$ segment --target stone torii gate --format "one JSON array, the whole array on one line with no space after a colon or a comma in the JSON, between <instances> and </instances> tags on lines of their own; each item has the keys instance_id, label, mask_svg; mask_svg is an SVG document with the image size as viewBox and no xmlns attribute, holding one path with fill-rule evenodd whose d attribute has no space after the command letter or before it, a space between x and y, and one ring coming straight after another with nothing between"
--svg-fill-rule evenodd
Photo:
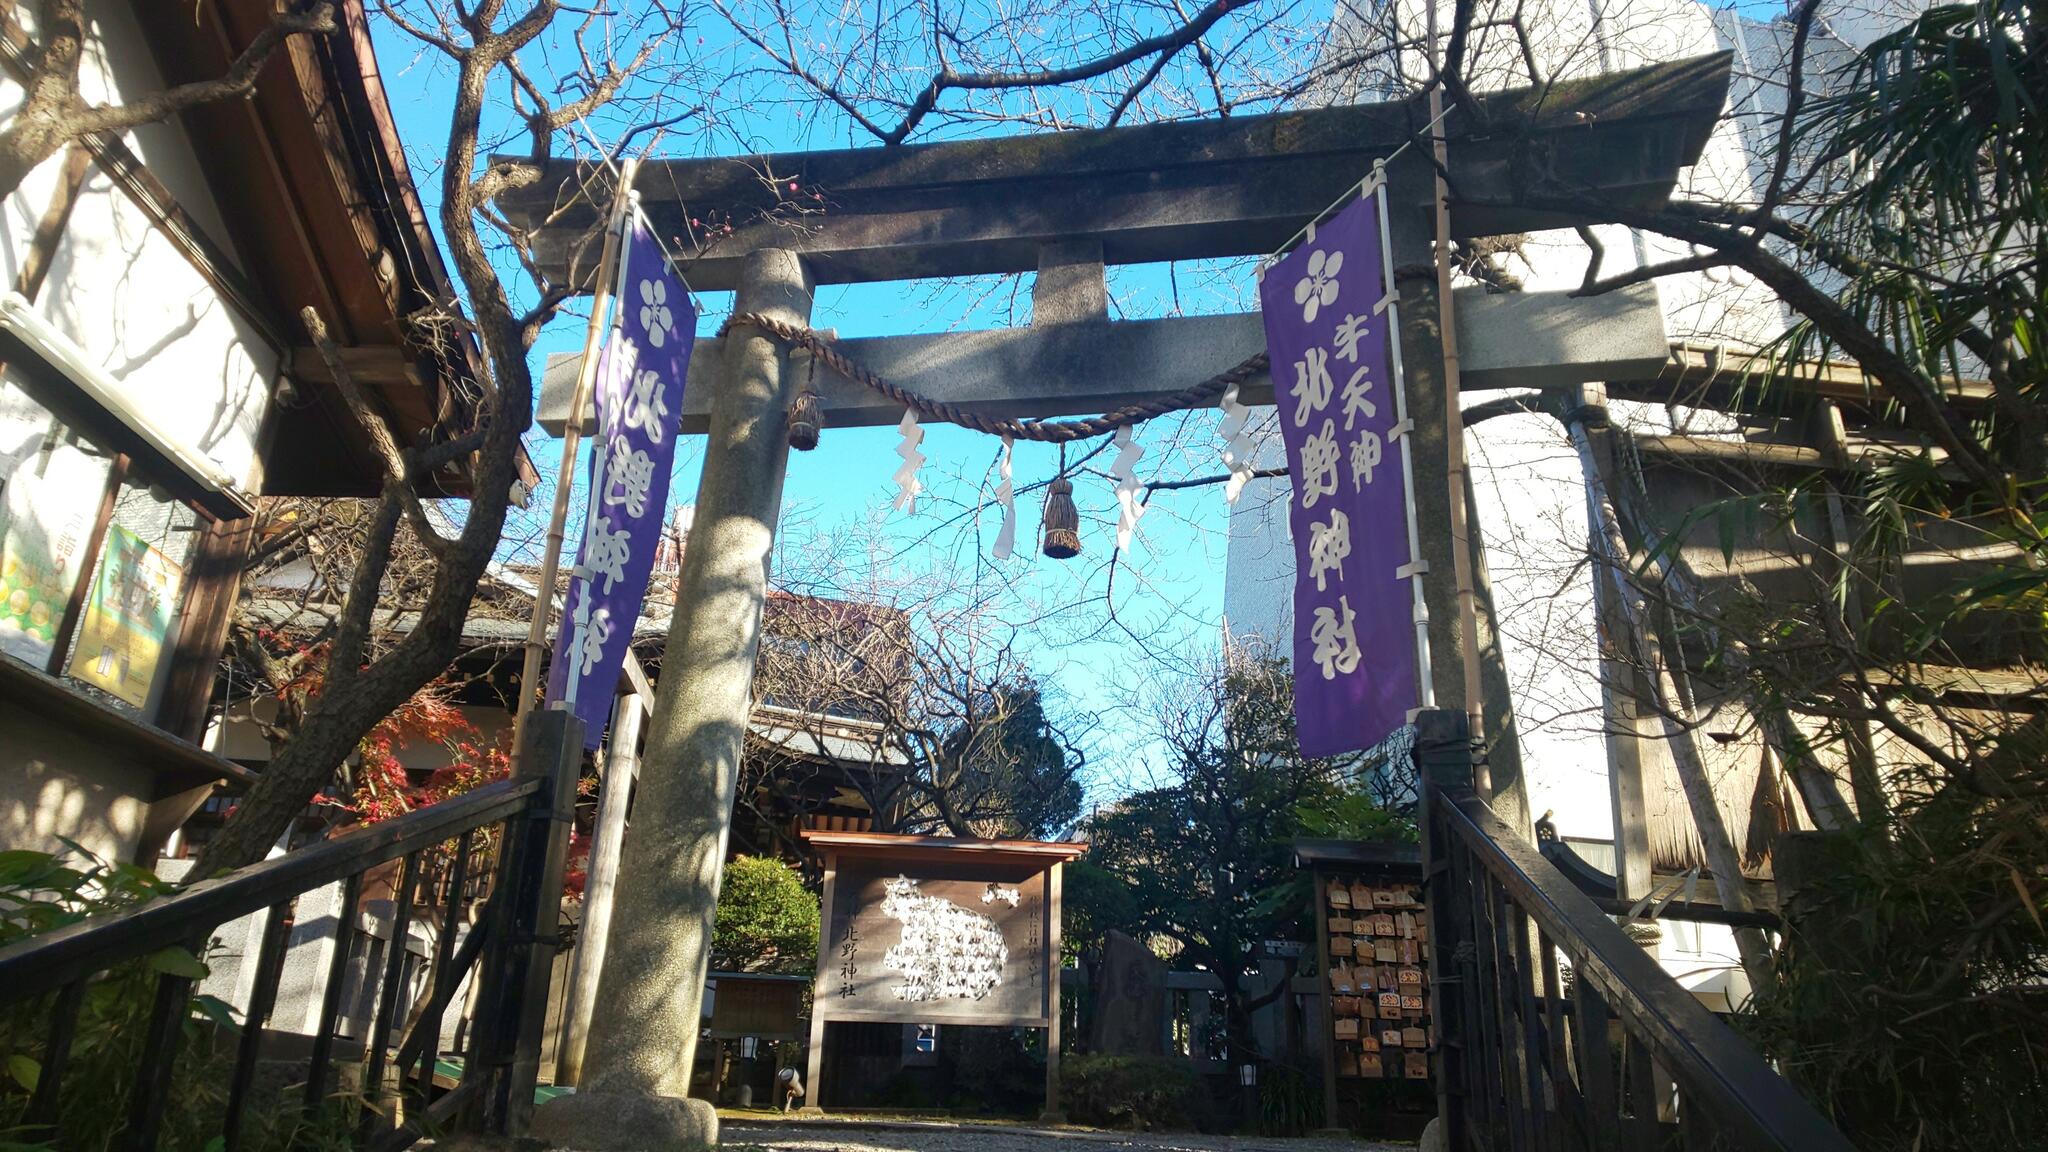
<instances>
[{"instance_id":1,"label":"stone torii gate","mask_svg":"<svg viewBox=\"0 0 2048 1152\"><path fill-rule=\"evenodd\" d=\"M1110 322L1104 265L1268 254L1425 126L1416 102L929 145L643 163L635 187L662 235L689 236L688 217L731 221L733 229L684 267L695 289L735 291L734 311L804 326L817 284L1037 271L1032 326L1022 329L840 341L842 351L886 380L973 411L1021 419L1091 415L1180 390L1264 350L1257 314ZM682 431L708 436L690 547L685 551L622 875L580 1090L537 1111L536 1134L590 1152L695 1146L716 1141L716 1118L707 1102L687 1100L719 880L729 829L787 456L786 420L794 379L785 349L754 327L698 343L682 414ZM1447 122L1453 235L1485 236L1596 222L1515 208L1514 173L1533 161L1554 181L1607 201L1660 204L1702 149L1724 104L1730 64L1724 54L1487 97L1484 136ZM1408 148L1388 167L1392 238L1410 413L1436 706L1466 708L1452 543L1440 307L1431 252L1436 173L1423 148ZM1655 375L1669 354L1655 291L1647 286L1579 301L1560 293L1454 294L1464 388L1553 386ZM571 203L591 174L566 164L500 204L516 223L538 230L537 255L553 277L572 279L599 209ZM1525 809L1504 671L1495 652L1481 676L1496 798ZM897 423L903 408L820 366L815 384L828 428ZM1272 403L1269 377L1241 389L1246 404ZM825 210L786 222L791 199Z\"/></svg>"}]
</instances>

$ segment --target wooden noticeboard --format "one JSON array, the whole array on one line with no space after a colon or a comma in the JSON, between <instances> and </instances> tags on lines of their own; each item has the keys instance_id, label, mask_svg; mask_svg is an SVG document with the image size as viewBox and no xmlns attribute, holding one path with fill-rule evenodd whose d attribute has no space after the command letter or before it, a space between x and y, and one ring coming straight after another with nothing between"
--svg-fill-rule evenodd
<instances>
[{"instance_id":1,"label":"wooden noticeboard","mask_svg":"<svg viewBox=\"0 0 2048 1152\"><path fill-rule=\"evenodd\" d=\"M1047 1113L1057 1114L1061 865L1083 852L1084 845L1030 841L991 841L847 832L807 831L803 838L823 856L825 881L809 1055L807 1112L821 1100L826 1025L833 1021L955 1024L1043 1028L1048 1032Z\"/></svg>"},{"instance_id":2,"label":"wooden noticeboard","mask_svg":"<svg viewBox=\"0 0 2048 1152\"><path fill-rule=\"evenodd\" d=\"M842 861L836 877L828 967L819 995L833 1019L1044 1027L1053 1011L1047 974L1051 967L1051 871L1022 872L1020 868L938 861L922 867L884 861Z\"/></svg>"},{"instance_id":3,"label":"wooden noticeboard","mask_svg":"<svg viewBox=\"0 0 2048 1152\"><path fill-rule=\"evenodd\" d=\"M712 994L712 1016L707 1035L717 1038L757 1037L766 1041L800 1040L803 996L803 977L771 974L716 972L711 974Z\"/></svg>"},{"instance_id":4,"label":"wooden noticeboard","mask_svg":"<svg viewBox=\"0 0 2048 1152\"><path fill-rule=\"evenodd\" d=\"M1314 909L1309 919L1322 972L1320 1001L1327 1033L1322 1042L1326 1129L1378 1129L1378 1135L1400 1135L1394 1116L1367 1115L1376 1109L1384 1111L1399 1094L1366 1089L1365 1080L1397 1080L1428 1086L1435 1042L1431 993L1430 925L1418 850L1413 845L1342 841L1301 840L1294 843L1296 865L1313 872Z\"/></svg>"}]
</instances>

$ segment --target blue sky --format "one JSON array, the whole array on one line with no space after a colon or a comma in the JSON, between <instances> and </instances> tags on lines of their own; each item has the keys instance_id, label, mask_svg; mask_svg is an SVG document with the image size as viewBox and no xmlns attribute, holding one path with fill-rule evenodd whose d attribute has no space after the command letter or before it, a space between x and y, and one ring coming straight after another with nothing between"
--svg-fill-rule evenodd
<instances>
[{"instance_id":1,"label":"blue sky","mask_svg":"<svg viewBox=\"0 0 2048 1152\"><path fill-rule=\"evenodd\" d=\"M1219 486L1162 494L1140 524L1140 540L1107 571L1114 545L1114 499L1108 478L1077 476L1075 496L1083 511L1084 554L1066 564L1045 558L1036 550L1041 498L1036 492L1018 498L1018 553L1005 564L989 554L1001 517L992 503L998 440L954 426L927 425L923 479L931 497L914 516L890 511L898 438L893 428L827 430L817 451L792 454L785 494L783 549L821 548L879 517L891 579L946 578L969 582L977 593L997 596L1007 619L1034 622L1016 634L1016 644L1073 711L1102 717L1087 729L1091 795L1098 800L1144 780L1155 752L1135 718L1120 711L1158 667L1215 646L1221 622L1227 508ZM812 323L853 337L973 329L1028 322L1030 277L932 284L919 282L825 287L818 292ZM450 71L377 20L379 63L430 215L437 211L439 150L450 105ZM1248 266L1187 263L1110 270L1117 314L1127 317L1240 310L1255 306ZM1158 420L1138 434L1149 455L1138 466L1140 480L1220 473L1213 413ZM753 112L731 136L761 150L846 145L846 139L821 140L821 119L795 104ZM1013 466L1018 487L1048 480L1057 470L1057 448L1019 443ZM670 504L693 502L701 460L701 437L685 437L674 472ZM581 317L563 316L550 327L534 352L536 374L547 353L580 349L584 327ZM701 293L700 335L711 335L731 305L729 293ZM536 432L529 445L538 465L552 476L561 444ZM712 40L695 47L707 55L740 50ZM528 516L545 523L545 492ZM709 155L704 146L671 155ZM1106 452L1092 467L1106 469Z\"/></svg>"}]
</instances>

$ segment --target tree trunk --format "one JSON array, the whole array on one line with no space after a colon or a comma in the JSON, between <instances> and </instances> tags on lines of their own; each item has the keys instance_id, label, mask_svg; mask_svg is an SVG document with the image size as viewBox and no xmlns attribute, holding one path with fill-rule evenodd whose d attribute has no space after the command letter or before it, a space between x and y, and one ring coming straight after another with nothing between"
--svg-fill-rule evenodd
<instances>
[{"instance_id":1,"label":"tree trunk","mask_svg":"<svg viewBox=\"0 0 2048 1152\"><path fill-rule=\"evenodd\" d=\"M355 718L360 708L343 712L324 696L315 702L297 732L264 767L257 782L234 808L224 826L204 847L192 873L193 879L203 879L260 861L334 774L365 733L381 719L382 713Z\"/></svg>"},{"instance_id":2,"label":"tree trunk","mask_svg":"<svg viewBox=\"0 0 2048 1152\"><path fill-rule=\"evenodd\" d=\"M32 149L15 146L0 133L0 197L10 196L20 185L37 165L52 155L53 151L44 151L38 154Z\"/></svg>"},{"instance_id":3,"label":"tree trunk","mask_svg":"<svg viewBox=\"0 0 2048 1152\"><path fill-rule=\"evenodd\" d=\"M411 631L375 663L345 672L331 657L326 687L307 708L297 733L272 759L219 833L204 847L192 875L204 878L260 861L368 732L451 664L460 650L461 631L478 582L504 523L507 499L471 501L472 515L461 539L441 558L433 585ZM507 491L499 482L510 469L516 439L507 438L479 470L478 491ZM358 588L350 596L376 593Z\"/></svg>"}]
</instances>

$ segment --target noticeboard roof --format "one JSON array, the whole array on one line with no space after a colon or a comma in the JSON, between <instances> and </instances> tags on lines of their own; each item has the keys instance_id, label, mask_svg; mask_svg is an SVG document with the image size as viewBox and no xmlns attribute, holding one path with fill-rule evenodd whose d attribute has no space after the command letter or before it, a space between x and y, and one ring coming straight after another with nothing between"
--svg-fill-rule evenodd
<instances>
[{"instance_id":1,"label":"noticeboard roof","mask_svg":"<svg viewBox=\"0 0 2048 1152\"><path fill-rule=\"evenodd\" d=\"M1365 868L1421 869L1420 846L1410 843L1321 839L1296 839L1292 844L1295 866L1299 868L1338 870Z\"/></svg>"},{"instance_id":2,"label":"noticeboard roof","mask_svg":"<svg viewBox=\"0 0 2048 1152\"><path fill-rule=\"evenodd\" d=\"M815 851L853 858L904 860L970 859L983 862L1028 863L1043 868L1077 858L1088 849L1084 843L1025 840L995 840L864 832L805 830L800 835Z\"/></svg>"}]
</instances>

